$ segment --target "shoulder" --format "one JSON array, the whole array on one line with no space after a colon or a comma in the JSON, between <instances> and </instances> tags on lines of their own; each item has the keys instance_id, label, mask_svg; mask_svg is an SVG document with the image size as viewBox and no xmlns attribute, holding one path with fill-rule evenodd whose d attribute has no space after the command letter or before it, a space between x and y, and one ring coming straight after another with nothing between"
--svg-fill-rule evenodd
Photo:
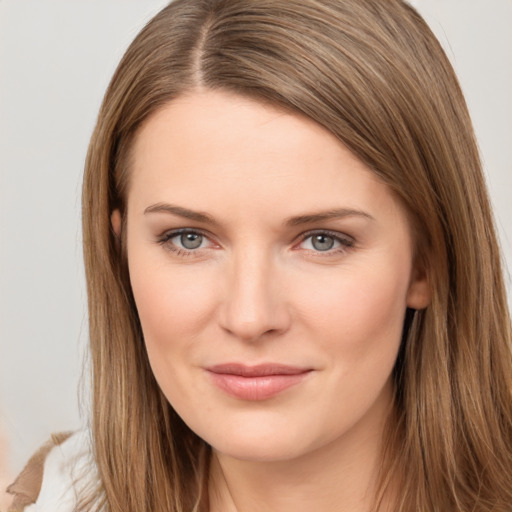
<instances>
[{"instance_id":1,"label":"shoulder","mask_svg":"<svg viewBox=\"0 0 512 512\"><path fill-rule=\"evenodd\" d=\"M14 497L9 512L69 512L74 509L80 493L79 488L87 488L94 479L95 472L91 472L92 456L90 437L88 431L81 431L73 434L67 433L54 435L39 451L34 454L13 484L7 489Z\"/></svg>"}]
</instances>

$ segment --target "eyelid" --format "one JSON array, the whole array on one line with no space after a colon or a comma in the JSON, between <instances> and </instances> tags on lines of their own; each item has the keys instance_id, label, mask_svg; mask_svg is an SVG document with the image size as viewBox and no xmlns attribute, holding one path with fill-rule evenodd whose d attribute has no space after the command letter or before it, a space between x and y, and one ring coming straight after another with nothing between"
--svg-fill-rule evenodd
<instances>
[{"instance_id":1,"label":"eyelid","mask_svg":"<svg viewBox=\"0 0 512 512\"><path fill-rule=\"evenodd\" d=\"M191 233L197 234L208 240L212 247L220 247L219 244L212 241L212 235L202 229L196 228L178 228L165 231L157 236L156 242L162 245L167 245L167 248L173 252L179 252L182 254L192 255L194 253L199 253L203 249L211 248L211 247L207 247L195 249L189 249L169 244L171 239L180 235ZM171 249L170 245L174 247Z\"/></svg>"},{"instance_id":2,"label":"eyelid","mask_svg":"<svg viewBox=\"0 0 512 512\"><path fill-rule=\"evenodd\" d=\"M156 240L160 245L167 246L168 250L183 255L191 255L199 254L202 250L221 247L218 243L213 241L213 235L203 229L197 228L187 228L170 229L161 233ZM340 247L323 251L317 251L309 249L303 249L317 255L322 255L326 256L346 251L354 246L355 242L354 238L344 233L327 229L312 229L300 234L297 241L293 245L292 250L300 250L299 245L313 236L318 235L325 235L334 239L340 243ZM168 244L172 238L188 233L195 233L207 239L210 245L206 247L195 249L189 249L172 244Z\"/></svg>"},{"instance_id":3,"label":"eyelid","mask_svg":"<svg viewBox=\"0 0 512 512\"><path fill-rule=\"evenodd\" d=\"M349 241L354 241L353 237L345 233L339 231L327 229L312 229L307 231L300 234L298 238L301 240L303 240L311 236L321 234L327 235L337 239Z\"/></svg>"},{"instance_id":4,"label":"eyelid","mask_svg":"<svg viewBox=\"0 0 512 512\"><path fill-rule=\"evenodd\" d=\"M324 251L310 251L320 254L324 253L325 255L332 254L337 252L344 251L354 246L355 242L354 238L344 233L339 232L326 229L315 229L302 233L299 238L298 242L294 244L294 249L298 250L298 246L305 241L315 235L325 235L333 238L341 244L341 247L336 249Z\"/></svg>"},{"instance_id":5,"label":"eyelid","mask_svg":"<svg viewBox=\"0 0 512 512\"><path fill-rule=\"evenodd\" d=\"M188 233L196 233L205 237L211 240L213 237L213 235L207 231L200 228L190 227L184 227L180 228L167 229L161 232L162 233L156 236L159 238L164 238L169 239L175 236Z\"/></svg>"}]
</instances>

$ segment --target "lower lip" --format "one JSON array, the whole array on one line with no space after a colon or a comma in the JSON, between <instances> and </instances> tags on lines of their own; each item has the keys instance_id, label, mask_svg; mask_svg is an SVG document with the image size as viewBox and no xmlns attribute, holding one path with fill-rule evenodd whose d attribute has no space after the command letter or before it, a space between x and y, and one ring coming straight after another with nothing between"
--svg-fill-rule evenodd
<instances>
[{"instance_id":1,"label":"lower lip","mask_svg":"<svg viewBox=\"0 0 512 512\"><path fill-rule=\"evenodd\" d=\"M302 373L290 375L269 375L253 377L246 377L238 375L209 372L213 381L218 387L229 395L244 400L255 401L259 401L271 398L292 387L302 382L311 373L307 371Z\"/></svg>"}]
</instances>

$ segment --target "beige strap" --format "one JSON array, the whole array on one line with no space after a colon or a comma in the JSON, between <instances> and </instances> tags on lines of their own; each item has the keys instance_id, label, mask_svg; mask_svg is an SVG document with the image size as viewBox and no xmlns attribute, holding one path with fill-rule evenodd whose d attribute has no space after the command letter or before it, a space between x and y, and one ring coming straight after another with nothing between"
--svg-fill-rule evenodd
<instances>
[{"instance_id":1,"label":"beige strap","mask_svg":"<svg viewBox=\"0 0 512 512\"><path fill-rule=\"evenodd\" d=\"M7 512L22 512L26 506L30 505L36 502L40 492L42 484L45 460L50 451L56 446L58 446L70 437L71 432L64 433L52 434L51 439L36 452L30 459L20 474L13 483L7 489L8 493L14 495L13 501Z\"/></svg>"}]
</instances>

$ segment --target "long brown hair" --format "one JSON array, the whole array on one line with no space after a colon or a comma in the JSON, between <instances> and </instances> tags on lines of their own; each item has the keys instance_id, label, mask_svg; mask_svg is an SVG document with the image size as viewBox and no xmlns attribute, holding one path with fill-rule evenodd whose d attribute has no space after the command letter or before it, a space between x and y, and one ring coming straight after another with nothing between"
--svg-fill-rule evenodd
<instances>
[{"instance_id":1,"label":"long brown hair","mask_svg":"<svg viewBox=\"0 0 512 512\"><path fill-rule=\"evenodd\" d=\"M113 512L191 511L206 503L203 492L208 470L208 447L181 421L158 388L150 368L131 290L122 241L117 240L110 226L110 215L117 207L123 215L129 181L130 147L140 125L162 106L183 93L196 89L220 89L251 97L306 116L328 129L374 171L396 194L408 210L414 225L417 258L427 273L433 296L428 309L408 312L403 341L394 374L396 408L388 426L376 509L388 486L398 484L397 511L509 511L512 501L512 467L511 326L494 226L471 122L457 79L441 47L419 14L401 0L174 0L144 28L126 52L108 88L89 149L83 185L83 224L93 375L93 439L100 486L88 506L95 500Z\"/></svg>"}]
</instances>

